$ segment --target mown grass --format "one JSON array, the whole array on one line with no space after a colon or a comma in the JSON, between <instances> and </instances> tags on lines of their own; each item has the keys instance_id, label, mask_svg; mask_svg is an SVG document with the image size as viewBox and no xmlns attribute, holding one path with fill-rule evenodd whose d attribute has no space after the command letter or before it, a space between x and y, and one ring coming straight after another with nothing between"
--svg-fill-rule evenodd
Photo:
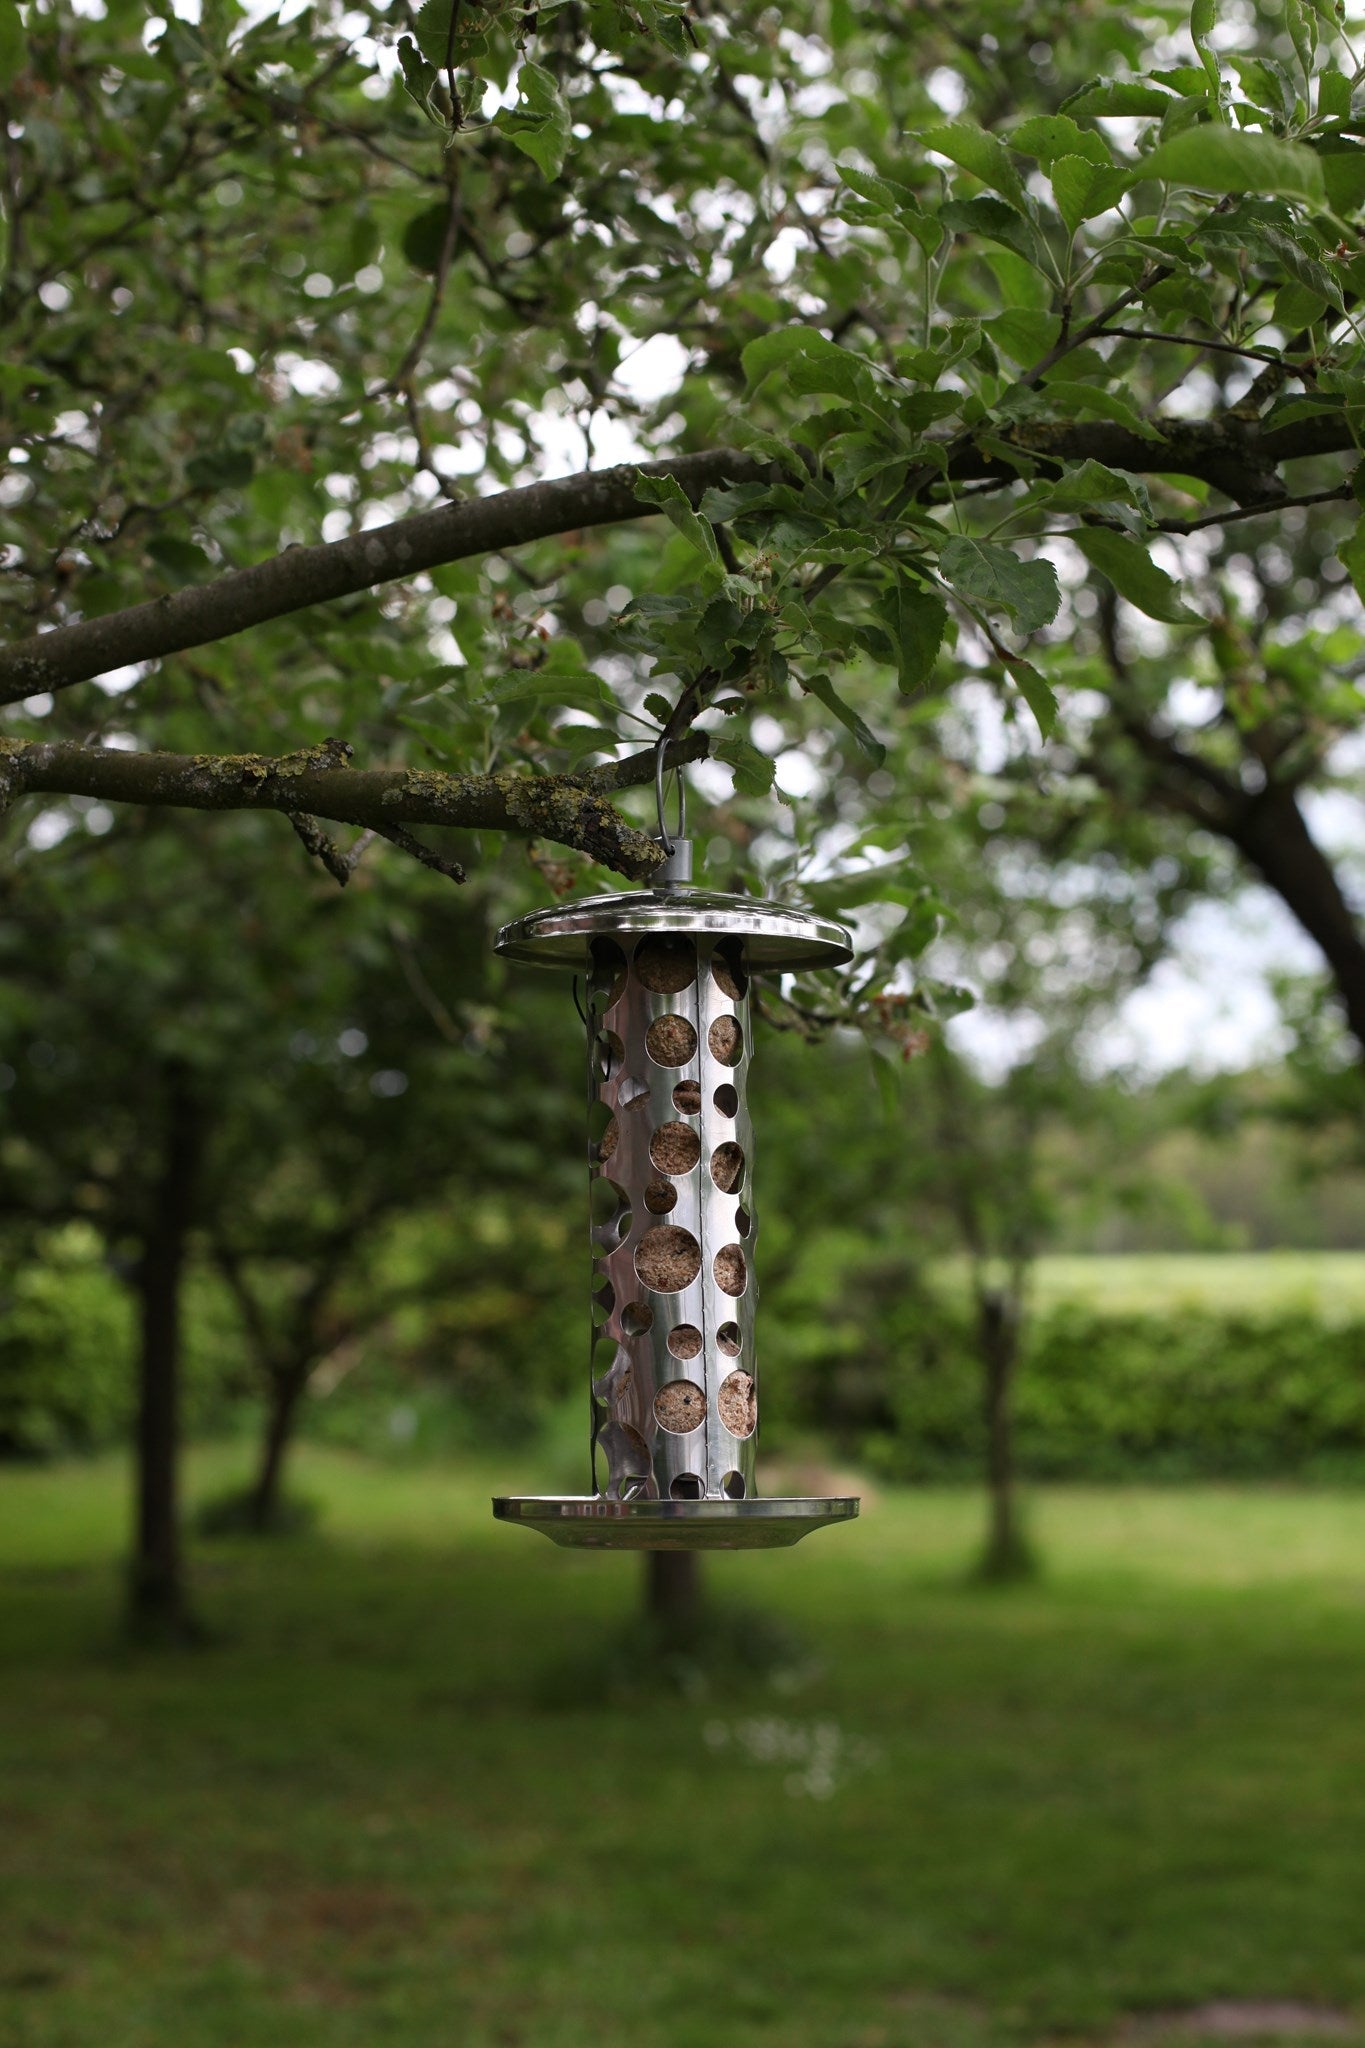
<instances>
[{"instance_id":1,"label":"mown grass","mask_svg":"<svg viewBox=\"0 0 1365 2048\"><path fill-rule=\"evenodd\" d=\"M1038 1261L1033 1278L1033 1304L1043 1311L1067 1302L1120 1315L1180 1312L1184 1308L1243 1315L1268 1315L1302 1312L1337 1321L1365 1315L1365 1255L1353 1252L1274 1251L1263 1252L1096 1255L1047 1255Z\"/></svg>"},{"instance_id":2,"label":"mown grass","mask_svg":"<svg viewBox=\"0 0 1365 2048\"><path fill-rule=\"evenodd\" d=\"M967 1492L884 1496L862 1520L787 1553L711 1562L713 1598L766 1618L805 1649L757 1677L681 1664L662 1687L634 1656L640 1560L573 1556L488 1519L488 1492L537 1472L401 1469L308 1448L297 1479L326 1509L319 1535L276 1546L225 1543L199 1553L198 1597L214 1638L198 1652L131 1659L111 1633L127 1477L115 1461L0 1475L0 2039L7 2048L353 2048L391 2042L471 2048L961 2048L1122 2038L1126 2015L1184 2010L1214 1998L1299 2001L1365 2015L1365 1497L1286 1491L1053 1491L1034 1502L1034 1529L1048 1569L1035 1586L990 1593L968 1583L980 1506ZM201 1497L234 1476L235 1454L215 1450L191 1461Z\"/></svg>"}]
</instances>

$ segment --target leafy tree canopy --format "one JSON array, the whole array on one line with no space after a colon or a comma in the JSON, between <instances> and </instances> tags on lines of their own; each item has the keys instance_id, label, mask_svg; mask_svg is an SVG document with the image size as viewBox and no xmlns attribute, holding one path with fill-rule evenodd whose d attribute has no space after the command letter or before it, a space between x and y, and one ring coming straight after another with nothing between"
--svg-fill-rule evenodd
<instances>
[{"instance_id":1,"label":"leafy tree canopy","mask_svg":"<svg viewBox=\"0 0 1365 2048\"><path fill-rule=\"evenodd\" d=\"M658 852L612 797L651 778L654 746L727 765L752 836L784 746L804 744L844 854L898 855L927 737L959 685L996 698L1009 752L1071 778L1073 814L1095 794L1133 816L1154 799L1227 837L1266 872L1249 809L1325 774L1360 713L1355 468L1365 377L1356 308L1364 285L1365 126L1359 41L1331 5L918 5L822 0L784 7L663 0L315 7L290 16L206 0L197 21L108 0L102 14L1 0L7 358L0 379L11 465L0 491L7 793L121 802L283 810L338 872L346 862L310 818L363 826L431 857L414 826L515 831L645 876ZM1324 927L1359 954L1358 1017L1365 1026L1365 957L1338 888Z\"/></svg>"}]
</instances>

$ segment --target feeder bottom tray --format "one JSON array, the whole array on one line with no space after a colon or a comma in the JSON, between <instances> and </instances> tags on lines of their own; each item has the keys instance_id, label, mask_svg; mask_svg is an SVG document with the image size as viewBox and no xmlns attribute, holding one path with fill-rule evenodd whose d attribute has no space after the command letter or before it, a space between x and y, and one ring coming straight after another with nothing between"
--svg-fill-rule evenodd
<instances>
[{"instance_id":1,"label":"feeder bottom tray","mask_svg":"<svg viewBox=\"0 0 1365 2048\"><path fill-rule=\"evenodd\" d=\"M600 1496L506 1497L493 1499L494 1518L535 1528L560 1545L604 1549L665 1550L773 1548L791 1546L813 1530L855 1518L860 1510L858 1497L763 1498L741 1501L692 1500L688 1501L613 1500Z\"/></svg>"}]
</instances>

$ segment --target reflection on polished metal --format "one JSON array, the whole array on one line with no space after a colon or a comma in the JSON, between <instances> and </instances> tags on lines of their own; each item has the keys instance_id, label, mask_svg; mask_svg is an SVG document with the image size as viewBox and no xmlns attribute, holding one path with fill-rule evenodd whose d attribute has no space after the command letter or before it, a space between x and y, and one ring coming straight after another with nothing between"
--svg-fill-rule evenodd
<instances>
[{"instance_id":1,"label":"reflection on polished metal","mask_svg":"<svg viewBox=\"0 0 1365 2048\"><path fill-rule=\"evenodd\" d=\"M853 1498L767 1498L742 1501L614 1501L598 1496L548 1498L526 1497L495 1500L497 1518L537 1528L560 1545L613 1549L774 1548L791 1546L812 1530L857 1516L859 1502Z\"/></svg>"},{"instance_id":2,"label":"reflection on polished metal","mask_svg":"<svg viewBox=\"0 0 1365 2048\"><path fill-rule=\"evenodd\" d=\"M669 880L661 887L556 906L504 927L496 949L513 960L574 968L586 979L590 1071L590 1211L594 1269L592 1367L592 1496L495 1500L495 1515L540 1529L558 1543L603 1548L740 1548L790 1545L811 1529L856 1516L857 1499L756 1499L754 1469L759 1400L754 1342L756 1220L752 1194L753 1134L745 1091L750 1050L749 974L841 964L852 954L844 928L795 909L689 888L690 850L681 837L669 844Z\"/></svg>"}]
</instances>

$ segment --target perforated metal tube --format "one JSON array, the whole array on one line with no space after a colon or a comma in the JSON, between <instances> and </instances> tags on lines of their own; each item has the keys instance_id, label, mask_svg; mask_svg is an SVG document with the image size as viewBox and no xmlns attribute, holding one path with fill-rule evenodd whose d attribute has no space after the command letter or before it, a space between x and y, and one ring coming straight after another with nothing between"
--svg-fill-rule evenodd
<instances>
[{"instance_id":1,"label":"perforated metal tube","mask_svg":"<svg viewBox=\"0 0 1365 2048\"><path fill-rule=\"evenodd\" d=\"M756 1300L753 1136L746 1099L750 1049L749 974L832 966L850 958L849 935L839 926L791 907L692 889L682 883L684 842L674 854L678 870L653 890L569 902L516 921L498 934L498 951L510 959L571 969L587 978L591 1236L594 1259L592 1365L592 1495L498 1497L494 1515L539 1529L558 1543L595 1548L768 1548L795 1543L811 1530L856 1517L856 1498L754 1499L758 1398L754 1337Z\"/></svg>"},{"instance_id":2,"label":"perforated metal tube","mask_svg":"<svg viewBox=\"0 0 1365 2048\"><path fill-rule=\"evenodd\" d=\"M592 1372L595 1484L611 1498L742 1499L754 1493L757 1375L754 1355L755 1223L751 1192L753 1139L746 1098L750 1045L748 979L739 942L682 934L651 934L623 942L597 940L589 982L590 1080L593 1114L591 1210L596 1276Z\"/></svg>"}]
</instances>

